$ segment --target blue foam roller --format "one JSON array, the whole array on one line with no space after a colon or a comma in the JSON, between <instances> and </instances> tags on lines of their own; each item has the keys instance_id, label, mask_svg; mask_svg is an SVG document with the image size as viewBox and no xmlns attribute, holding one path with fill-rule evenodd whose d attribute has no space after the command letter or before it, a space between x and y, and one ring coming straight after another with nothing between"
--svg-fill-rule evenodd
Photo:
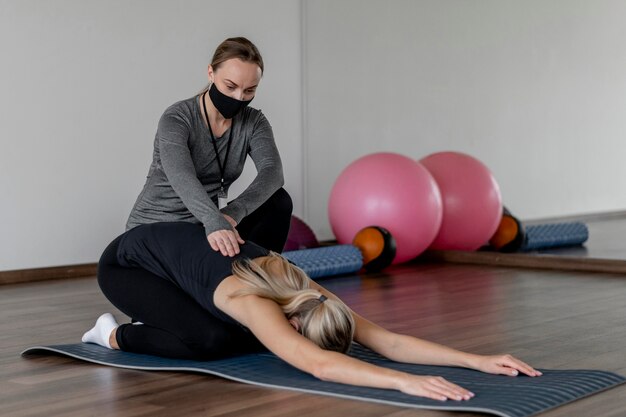
<instances>
[{"instance_id":1,"label":"blue foam roller","mask_svg":"<svg viewBox=\"0 0 626 417\"><path fill-rule=\"evenodd\" d=\"M536 225L525 226L525 238L520 250L525 251L537 250L558 247L580 245L587 241L589 234L587 226L579 222L572 222L568 223L560 223Z\"/></svg>"},{"instance_id":2,"label":"blue foam roller","mask_svg":"<svg viewBox=\"0 0 626 417\"><path fill-rule=\"evenodd\" d=\"M353 273L359 270L363 264L363 260L361 252L356 246L350 245L338 245L332 246L283 252L283 256L304 270L310 278L317 278L343 274Z\"/></svg>"}]
</instances>

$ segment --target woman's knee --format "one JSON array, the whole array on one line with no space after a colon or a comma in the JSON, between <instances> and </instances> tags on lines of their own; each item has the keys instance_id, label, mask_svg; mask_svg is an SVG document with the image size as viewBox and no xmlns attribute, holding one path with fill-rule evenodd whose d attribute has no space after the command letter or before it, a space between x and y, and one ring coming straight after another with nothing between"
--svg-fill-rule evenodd
<instances>
[{"instance_id":1,"label":"woman's knee","mask_svg":"<svg viewBox=\"0 0 626 417\"><path fill-rule=\"evenodd\" d=\"M97 267L97 276L98 282L102 287L102 283L106 281L107 278L111 276L111 270L115 268L120 266L118 262L117 255L118 246L122 236L119 236L109 244L103 252L99 260Z\"/></svg>"},{"instance_id":2,"label":"woman's knee","mask_svg":"<svg viewBox=\"0 0 626 417\"><path fill-rule=\"evenodd\" d=\"M273 194L270 198L274 209L279 212L291 215L293 208L293 203L291 198L288 192L283 188L281 188Z\"/></svg>"},{"instance_id":3,"label":"woman's knee","mask_svg":"<svg viewBox=\"0 0 626 417\"><path fill-rule=\"evenodd\" d=\"M206 334L203 336L197 333L193 335L187 335L180 338L182 342L196 358L207 358L223 356L225 353L231 346L229 338L214 334Z\"/></svg>"},{"instance_id":4,"label":"woman's knee","mask_svg":"<svg viewBox=\"0 0 626 417\"><path fill-rule=\"evenodd\" d=\"M260 350L261 345L252 334L244 331L241 328L223 323L208 323L201 326L197 326L194 332L189 332L185 335L181 335L181 340L196 357L213 358L228 356L251 351Z\"/></svg>"}]
</instances>

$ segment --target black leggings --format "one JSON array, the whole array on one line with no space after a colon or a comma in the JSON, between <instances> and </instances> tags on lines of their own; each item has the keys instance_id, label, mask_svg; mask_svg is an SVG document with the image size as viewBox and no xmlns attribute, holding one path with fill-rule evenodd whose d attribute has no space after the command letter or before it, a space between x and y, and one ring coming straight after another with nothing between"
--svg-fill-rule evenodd
<instances>
[{"instance_id":1,"label":"black leggings","mask_svg":"<svg viewBox=\"0 0 626 417\"><path fill-rule=\"evenodd\" d=\"M246 352L262 350L263 347L253 335L242 327L221 321L199 305L195 300L173 283L141 268L122 267L117 261L117 251L121 235L106 248L99 262L97 274L100 288L109 301L122 312L143 324L122 324L116 332L116 340L122 351L156 355L165 357L202 360L235 355ZM281 251L287 237L291 213L291 201L289 195L282 189L256 211L242 221L238 229L243 239L252 241L275 251Z\"/></svg>"},{"instance_id":2,"label":"black leggings","mask_svg":"<svg viewBox=\"0 0 626 417\"><path fill-rule=\"evenodd\" d=\"M262 205L256 210L244 218L236 227L241 237L245 240L249 240L260 246L281 254L287 240L290 224L293 205L291 198L285 189L281 188L275 193Z\"/></svg>"}]
</instances>

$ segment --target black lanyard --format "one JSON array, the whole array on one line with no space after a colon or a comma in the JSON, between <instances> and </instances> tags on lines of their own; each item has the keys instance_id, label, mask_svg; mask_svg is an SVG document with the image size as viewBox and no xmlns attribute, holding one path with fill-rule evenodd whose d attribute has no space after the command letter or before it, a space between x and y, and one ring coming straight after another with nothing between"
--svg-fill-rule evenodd
<instances>
[{"instance_id":1,"label":"black lanyard","mask_svg":"<svg viewBox=\"0 0 626 417\"><path fill-rule=\"evenodd\" d=\"M212 141L221 176L220 181L220 191L221 195L225 195L224 187L226 163L227 163L231 142L232 137L232 133L234 129L234 118L232 119L231 124L227 145L226 155L225 156L224 163L221 162L215 138L212 131L209 120L206 108L205 100L206 92L203 95L202 100L204 113L209 131Z\"/></svg>"}]
</instances>

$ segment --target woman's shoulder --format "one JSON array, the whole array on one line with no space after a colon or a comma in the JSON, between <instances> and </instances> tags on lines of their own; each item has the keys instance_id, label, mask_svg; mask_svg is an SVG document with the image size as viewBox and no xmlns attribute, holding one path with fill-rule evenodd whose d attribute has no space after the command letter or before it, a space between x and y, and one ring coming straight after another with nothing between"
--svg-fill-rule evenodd
<instances>
[{"instance_id":1,"label":"woman's shoulder","mask_svg":"<svg viewBox=\"0 0 626 417\"><path fill-rule=\"evenodd\" d=\"M270 126L269 121L261 110L248 106L247 106L241 111L240 118L242 125L252 131L261 127Z\"/></svg>"},{"instance_id":2,"label":"woman's shoulder","mask_svg":"<svg viewBox=\"0 0 626 417\"><path fill-rule=\"evenodd\" d=\"M253 107L247 106L241 111L242 118L243 118L250 122L256 123L260 120L267 120L262 110Z\"/></svg>"},{"instance_id":3,"label":"woman's shoulder","mask_svg":"<svg viewBox=\"0 0 626 417\"><path fill-rule=\"evenodd\" d=\"M160 123L164 123L168 124L172 123L177 124L182 124L188 127L193 126L194 114L197 110L194 102L197 98L197 95L186 99L180 100L168 106L163 113L160 119Z\"/></svg>"},{"instance_id":4,"label":"woman's shoulder","mask_svg":"<svg viewBox=\"0 0 626 417\"><path fill-rule=\"evenodd\" d=\"M163 115L170 114L187 115L191 116L193 114L195 105L195 100L197 100L197 95L189 98L177 101L166 108Z\"/></svg>"},{"instance_id":5,"label":"woman's shoulder","mask_svg":"<svg viewBox=\"0 0 626 417\"><path fill-rule=\"evenodd\" d=\"M253 259L257 257L266 256L270 254L270 251L253 242L248 240L243 244L240 245L240 256L249 258Z\"/></svg>"}]
</instances>

